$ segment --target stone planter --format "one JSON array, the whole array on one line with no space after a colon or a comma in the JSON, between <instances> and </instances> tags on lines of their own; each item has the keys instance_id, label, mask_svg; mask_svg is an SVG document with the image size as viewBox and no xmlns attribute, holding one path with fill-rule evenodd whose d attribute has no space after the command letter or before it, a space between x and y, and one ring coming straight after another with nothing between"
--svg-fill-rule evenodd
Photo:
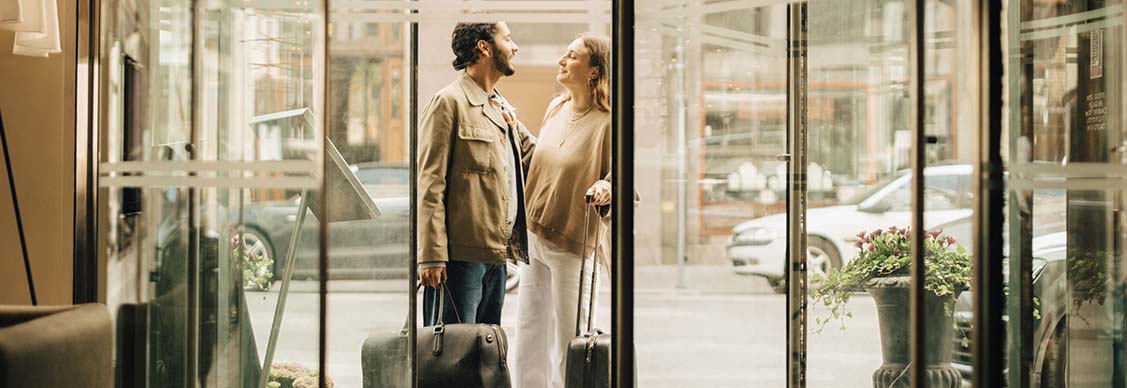
<instances>
[{"instance_id":1,"label":"stone planter","mask_svg":"<svg viewBox=\"0 0 1127 388\"><path fill-rule=\"evenodd\" d=\"M883 363L873 374L873 388L908 388L910 378L906 370L910 357L910 278L906 277L875 278L864 287L873 297L877 307L881 338ZM926 316L926 324L925 345L927 350L925 372L926 386L933 388L961 388L961 378L959 373L952 365L953 318L947 315L944 310L944 303L953 299L954 295L940 298L928 292L925 300Z\"/></svg>"}]
</instances>

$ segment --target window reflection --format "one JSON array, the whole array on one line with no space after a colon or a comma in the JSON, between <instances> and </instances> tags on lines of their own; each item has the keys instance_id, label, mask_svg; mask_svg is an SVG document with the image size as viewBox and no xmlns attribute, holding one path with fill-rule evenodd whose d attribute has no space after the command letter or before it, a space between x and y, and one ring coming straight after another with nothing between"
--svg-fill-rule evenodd
<instances>
[{"instance_id":1,"label":"window reflection","mask_svg":"<svg viewBox=\"0 0 1127 388\"><path fill-rule=\"evenodd\" d=\"M1023 63L1010 58L1006 64L1008 95L1005 109L1008 119L1010 189L1008 239L1009 290L1022 290L1008 294L1010 340L1010 386L1027 382L1042 386L1114 386L1126 384L1125 337L1121 322L1127 311L1123 297L1123 255L1119 246L1123 236L1116 209L1123 206L1119 168L1123 163L1121 143L1123 119L1121 110L1109 109L1107 104L1121 104L1124 98L1122 5L1106 3L1009 1L1008 19L1017 21L1008 25L1005 34L1011 45L1025 54ZM1033 360L1027 366L1019 363L1024 358Z\"/></svg>"}]
</instances>

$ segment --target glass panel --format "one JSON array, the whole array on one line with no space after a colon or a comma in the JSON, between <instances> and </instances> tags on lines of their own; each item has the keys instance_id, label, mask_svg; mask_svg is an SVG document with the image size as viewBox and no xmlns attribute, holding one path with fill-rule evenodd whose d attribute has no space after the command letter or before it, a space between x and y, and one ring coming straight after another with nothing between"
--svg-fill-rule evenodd
<instances>
[{"instance_id":1,"label":"glass panel","mask_svg":"<svg viewBox=\"0 0 1127 388\"><path fill-rule=\"evenodd\" d=\"M146 378L131 384L166 387L245 387L276 381L317 378L318 298L299 284L286 293L287 274L302 273L303 260L288 260L292 251L317 263L318 220L299 206L301 198L312 200L321 185L319 166L323 144L317 123L320 87L313 87L324 65L314 55L320 49L319 6L313 2L257 8L245 3L208 2L193 10L193 3L162 1L147 3L109 1L102 4L101 122L99 179L100 253L107 264L107 301L120 327L141 329L119 331L118 364L131 378ZM276 365L269 374L261 371L264 364Z\"/></svg>"},{"instance_id":2,"label":"glass panel","mask_svg":"<svg viewBox=\"0 0 1127 388\"><path fill-rule=\"evenodd\" d=\"M325 146L320 125L323 63L319 55L323 52L319 2L300 2L286 5L238 7L233 3L220 2L204 18L204 31L215 31L205 53L214 52L213 68L205 68L204 85L217 85L203 90L215 94L213 102L201 101L201 120L215 119L216 160L315 162L310 171L321 177L321 153ZM320 228L316 188L302 190L294 187L272 187L236 190L219 190L212 194L217 202L214 222L236 242L243 241L232 253L240 268L259 366L269 365L270 371L267 381L284 384L287 379L315 382L318 374L318 284L308 280L316 278L319 254ZM280 178L292 176L293 172L273 171L264 175Z\"/></svg>"},{"instance_id":3,"label":"glass panel","mask_svg":"<svg viewBox=\"0 0 1127 388\"><path fill-rule=\"evenodd\" d=\"M429 123L427 105L440 90L451 85L465 97L459 84L463 71L453 70L452 31L457 23L504 23L518 49L509 61L516 73L499 79L495 87L515 109L515 118L535 135L542 135L542 119L551 101L562 89L556 81L560 58L579 33L610 34L610 3L531 2L526 5L438 0L402 3L398 6L350 2L334 10L329 134L382 213L377 220L330 224L330 316L329 374L349 386L404 386L398 368L406 366L406 350L385 346L397 337L407 315L410 291L416 290L406 278L409 268L408 211L420 203L407 199L411 179L418 179L420 198L427 192L433 179L406 176L409 158L433 147L435 141L449 142L451 138L431 138L428 127L419 127L419 151L409 150L410 108L418 108L420 122ZM562 363L552 364L546 352L567 345L574 321L559 315L559 307L575 307L575 293L551 294L559 281L576 279L569 272L553 266L551 279L537 279L541 287L520 291L526 266L509 264L489 269L504 272L504 303L499 320L508 338L508 358L514 380L524 379L523 387L549 386L548 376L560 378ZM478 261L486 250L470 248L489 240L491 236L467 236L454 215L466 202L477 206L481 219L509 212L505 208L477 205L496 198L489 187L467 191L465 180L504 178L504 149L486 156L493 167L473 174L451 168L443 178L445 186L440 199L445 206L446 240L439 243L453 262ZM477 124L478 138L454 140L472 142L471 147L482 147L479 137L509 131L483 116L462 116L463 112L479 113L492 105L468 107L449 118L453 125ZM558 319L539 321L540 326L521 327L517 321L535 321L535 311L521 309L530 305ZM418 85L409 85L409 50L417 50ZM418 47L409 47L408 21L418 21ZM435 243L419 230L419 254L431 252L425 245ZM609 317L610 297L601 298L597 316ZM536 337L557 342L557 333L569 333L557 343L535 343ZM428 308L424 294L418 295L419 312ZM419 158L419 170L430 171L435 168ZM416 103L406 99L412 87L418 92ZM451 287L455 298L472 291ZM469 273L456 274L448 264L449 281ZM480 312L472 321L493 323ZM544 354L543 359L525 355L529 349ZM582 192L564 194L582 203ZM461 158L456 148L451 153L451 165ZM429 217L431 209L417 208L421 217ZM459 318L447 317L451 321L474 315L463 310ZM402 12L416 7L418 14ZM603 282L603 293L609 289L609 282ZM362 353L354 352L363 341ZM419 318L409 323L422 326ZM433 257L418 256L420 262Z\"/></svg>"},{"instance_id":4,"label":"glass panel","mask_svg":"<svg viewBox=\"0 0 1127 388\"><path fill-rule=\"evenodd\" d=\"M911 149L912 143L909 91L909 52L911 24L907 22L909 1L834 0L808 3L808 152L807 269L810 280L809 319L810 327L806 370L809 387L907 386L909 311L909 287L910 245L906 230L911 227L912 203ZM927 171L929 184L945 182L954 187L969 177L969 166L955 165ZM958 208L958 204L939 195L928 197L936 207Z\"/></svg>"},{"instance_id":5,"label":"glass panel","mask_svg":"<svg viewBox=\"0 0 1127 388\"><path fill-rule=\"evenodd\" d=\"M972 167L978 161L979 126L979 82L978 41L976 22L978 9L964 2L927 1L926 5L924 58L925 64L925 93L924 132L932 140L925 146L926 158L923 205L925 227L933 234L926 236L925 287L928 297L925 301L927 338L921 345L927 347L928 367L926 386L943 387L960 385L958 379L969 383L973 370L971 348L972 296L970 289L974 251L973 207L975 198ZM943 169L956 169L956 174L945 174Z\"/></svg>"},{"instance_id":6,"label":"glass panel","mask_svg":"<svg viewBox=\"0 0 1127 388\"><path fill-rule=\"evenodd\" d=\"M573 126L576 131L588 130L591 135L563 132L573 130L561 117L573 114L568 106L549 112L550 104L564 89L557 81L561 60L580 33L610 35L610 2L589 2L582 5L547 6L543 3L532 3L523 11L508 10L483 1L477 5L459 1L441 2L447 8L462 11L470 16L428 17L419 24L418 106L420 122L427 122L427 105L440 90L448 86L457 87L463 72L451 67L455 59L452 37L456 24L501 20L511 35L517 50L509 61L515 73L497 80L495 88L515 111L515 116L539 141L527 167L524 193L526 216L531 225L535 214L542 214L541 220L553 217L549 212L567 212L570 205L579 205L578 211L571 211L567 226L552 226L571 231L560 231L558 235L579 243L584 222L582 209L584 189L559 188L558 194L551 199L531 194L536 188L560 183L542 171L579 168L575 165L561 164L561 160L579 152L590 152L580 156L599 168L589 176L575 175L589 186L611 169L609 164L597 164L597 160L609 158L610 148L568 148L569 142L595 144L598 126ZM508 361L515 387L549 387L563 378L567 345L574 337L577 290L579 264L578 245L572 251L557 245L548 253L544 229L529 229L530 263L517 265L507 263L504 302L500 322L508 339ZM593 327L610 332L610 282L604 266L597 284ZM452 261L463 258L450 229L446 229L451 245L449 252ZM428 149L426 127L419 125L419 153ZM498 128L489 118L482 117L477 120L490 132ZM419 175L419 195L423 196L428 180ZM451 200L446 207L447 221L456 210ZM460 118L459 125L472 125L473 117ZM591 221L592 228L607 229L596 219ZM592 107L593 116L604 117L606 113ZM604 230L601 241L605 248L610 240ZM419 158L419 171L426 169L424 157ZM471 90L481 90L480 85L462 84ZM450 186L447 193L452 201L456 187ZM498 167L501 160L499 155L491 161ZM425 244L421 229L419 244ZM592 49L583 45L590 58ZM428 250L420 245L419 254ZM558 123L550 127L545 120ZM423 262L427 257L419 256L418 261Z\"/></svg>"},{"instance_id":7,"label":"glass panel","mask_svg":"<svg viewBox=\"0 0 1127 388\"><path fill-rule=\"evenodd\" d=\"M330 177L330 185L348 194L329 198L328 208L350 213L348 218L329 222L328 261L328 374L338 387L408 387L407 348L381 346L400 334L408 314L409 292L415 288L408 279L410 262L410 232L409 109L410 45L409 24L399 20L377 18L396 15L385 10L359 9L347 4L330 3L334 16L350 14L355 17L334 22L330 45L329 116L328 137L339 151L347 172L354 175L362 190L356 191ZM356 202L370 200L378 211L376 219L351 211ZM378 375L391 375L390 370L399 370L398 380L376 379Z\"/></svg>"},{"instance_id":8,"label":"glass panel","mask_svg":"<svg viewBox=\"0 0 1127 388\"><path fill-rule=\"evenodd\" d=\"M786 303L784 275L786 264L786 164L778 155L786 153L787 9L785 2L755 7L702 1L671 2L638 2L635 50L635 93L635 179L641 198L636 211L635 276L635 340L637 348L638 382L641 387L786 386Z\"/></svg>"},{"instance_id":9,"label":"glass panel","mask_svg":"<svg viewBox=\"0 0 1127 388\"><path fill-rule=\"evenodd\" d=\"M1121 2L1064 2L1008 1L1006 41L1012 54L1006 59L1007 103L1004 111L1007 118L1009 189L1008 218L1009 311L1010 357L1009 385L1100 387L1127 385L1127 354L1123 324L1127 308L1124 297L1123 221L1120 213L1123 203L1124 126L1122 114L1125 102L1123 6Z\"/></svg>"}]
</instances>

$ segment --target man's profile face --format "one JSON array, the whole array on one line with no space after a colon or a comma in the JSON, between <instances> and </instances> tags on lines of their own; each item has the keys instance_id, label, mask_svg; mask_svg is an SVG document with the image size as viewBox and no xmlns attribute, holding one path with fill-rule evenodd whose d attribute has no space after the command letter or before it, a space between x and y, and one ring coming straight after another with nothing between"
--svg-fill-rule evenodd
<instances>
[{"instance_id":1,"label":"man's profile face","mask_svg":"<svg viewBox=\"0 0 1127 388\"><path fill-rule=\"evenodd\" d=\"M497 30L490 45L491 49L491 59L496 69L505 76L511 76L516 72L511 60L519 49L516 43L513 41L511 32L508 28L506 23L500 21L497 25Z\"/></svg>"}]
</instances>

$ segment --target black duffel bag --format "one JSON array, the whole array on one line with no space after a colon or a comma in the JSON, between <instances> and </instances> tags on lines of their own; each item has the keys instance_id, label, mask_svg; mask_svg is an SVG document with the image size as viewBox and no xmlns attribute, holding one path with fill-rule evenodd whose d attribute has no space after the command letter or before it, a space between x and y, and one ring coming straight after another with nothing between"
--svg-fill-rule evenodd
<instances>
[{"instance_id":1,"label":"black duffel bag","mask_svg":"<svg viewBox=\"0 0 1127 388\"><path fill-rule=\"evenodd\" d=\"M507 359L508 340L504 331L499 325L489 324L445 323L440 320L439 324L417 330L416 348L418 361L418 388L464 387L469 388L511 388L511 382ZM406 323L404 329L396 335L374 334L365 341L362 352L365 387L396 386L407 387L408 368L405 354L400 354L394 362L384 352L401 353L406 349L407 331ZM443 311L445 296L449 291L443 283L439 298L439 311Z\"/></svg>"}]
</instances>

